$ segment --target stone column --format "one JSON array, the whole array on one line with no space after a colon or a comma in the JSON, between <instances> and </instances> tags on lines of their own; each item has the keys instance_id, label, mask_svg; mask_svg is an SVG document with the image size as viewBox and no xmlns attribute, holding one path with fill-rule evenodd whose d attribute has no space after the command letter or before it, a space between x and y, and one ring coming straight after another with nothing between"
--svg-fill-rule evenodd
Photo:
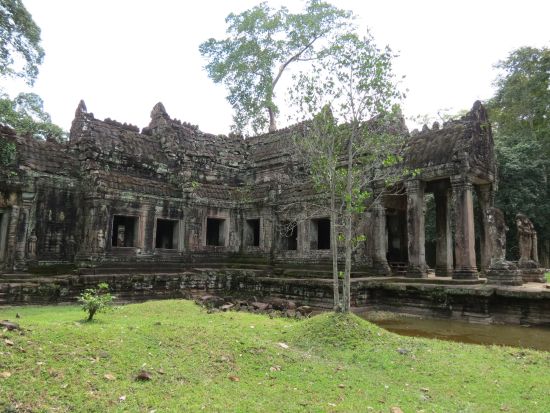
<instances>
[{"instance_id":1,"label":"stone column","mask_svg":"<svg viewBox=\"0 0 550 413\"><path fill-rule=\"evenodd\" d=\"M427 276L427 267L425 261L425 217L424 182L417 180L411 180L406 182L407 198L407 218L408 260L407 277L423 278Z\"/></svg>"},{"instance_id":2,"label":"stone column","mask_svg":"<svg viewBox=\"0 0 550 413\"><path fill-rule=\"evenodd\" d=\"M5 253L5 268L11 270L15 268L16 251L17 243L17 232L19 220L21 209L19 205L12 205L8 223L6 243L7 243Z\"/></svg>"},{"instance_id":3,"label":"stone column","mask_svg":"<svg viewBox=\"0 0 550 413\"><path fill-rule=\"evenodd\" d=\"M185 219L179 219L177 223L177 249L179 253L180 253L184 252L187 247L185 244L185 234L186 230L185 225Z\"/></svg>"},{"instance_id":4,"label":"stone column","mask_svg":"<svg viewBox=\"0 0 550 413\"><path fill-rule=\"evenodd\" d=\"M30 233L31 221L31 210L35 195L33 192L22 192L22 205L20 211L19 221L17 225L17 229L15 251L15 258L14 269L19 270L27 270L27 238Z\"/></svg>"},{"instance_id":5,"label":"stone column","mask_svg":"<svg viewBox=\"0 0 550 413\"><path fill-rule=\"evenodd\" d=\"M472 185L468 178L460 177L451 177L453 193L454 209L455 231L455 268L453 274L453 279L478 279L475 251L474 216L472 189Z\"/></svg>"},{"instance_id":6,"label":"stone column","mask_svg":"<svg viewBox=\"0 0 550 413\"><path fill-rule=\"evenodd\" d=\"M372 246L373 244L372 254L373 271L380 275L391 275L391 270L386 259L387 247L386 220L386 212L379 199L377 199L371 207L372 215L371 213L372 221Z\"/></svg>"},{"instance_id":7,"label":"stone column","mask_svg":"<svg viewBox=\"0 0 550 413\"><path fill-rule=\"evenodd\" d=\"M448 188L442 188L434 192L434 196L436 213L436 265L435 272L437 276L452 276L453 270L453 260L451 224L451 215L449 198L450 192Z\"/></svg>"},{"instance_id":8,"label":"stone column","mask_svg":"<svg viewBox=\"0 0 550 413\"><path fill-rule=\"evenodd\" d=\"M494 195L491 184L477 186L477 190L478 198L482 216L482 223L480 252L481 252L480 258L481 262L480 263L481 271L487 272L491 264L492 250L491 252L492 245L490 237L489 224L488 220L490 209L494 203Z\"/></svg>"},{"instance_id":9,"label":"stone column","mask_svg":"<svg viewBox=\"0 0 550 413\"><path fill-rule=\"evenodd\" d=\"M538 240L536 231L533 235L532 242L532 257L535 262L540 265L539 263L538 252Z\"/></svg>"}]
</instances>

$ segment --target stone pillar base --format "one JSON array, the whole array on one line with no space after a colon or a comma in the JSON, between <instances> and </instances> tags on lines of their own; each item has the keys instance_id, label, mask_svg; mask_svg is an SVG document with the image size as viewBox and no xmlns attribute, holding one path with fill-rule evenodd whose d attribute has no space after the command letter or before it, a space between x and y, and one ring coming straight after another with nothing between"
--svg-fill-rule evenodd
<instances>
[{"instance_id":1,"label":"stone pillar base","mask_svg":"<svg viewBox=\"0 0 550 413\"><path fill-rule=\"evenodd\" d=\"M496 260L498 261L493 261L490 267L486 272L487 284L496 285L508 285L512 286L516 285L522 285L523 281L520 272L515 264L505 260Z\"/></svg>"},{"instance_id":2,"label":"stone pillar base","mask_svg":"<svg viewBox=\"0 0 550 413\"><path fill-rule=\"evenodd\" d=\"M523 282L534 282L545 283L546 281L545 276L544 278L545 270L542 268L522 268L518 271L520 271Z\"/></svg>"},{"instance_id":3,"label":"stone pillar base","mask_svg":"<svg viewBox=\"0 0 550 413\"><path fill-rule=\"evenodd\" d=\"M392 274L391 268L387 262L388 261L385 261L373 260L372 267L372 272L377 275L388 276Z\"/></svg>"},{"instance_id":4,"label":"stone pillar base","mask_svg":"<svg viewBox=\"0 0 550 413\"><path fill-rule=\"evenodd\" d=\"M487 278L487 284L494 285L499 285L518 286L524 284L519 270L497 270L489 269L486 274Z\"/></svg>"},{"instance_id":5,"label":"stone pillar base","mask_svg":"<svg viewBox=\"0 0 550 413\"><path fill-rule=\"evenodd\" d=\"M435 271L436 276L443 277L451 277L453 273L453 269L452 268L448 268L445 266L436 266Z\"/></svg>"},{"instance_id":6,"label":"stone pillar base","mask_svg":"<svg viewBox=\"0 0 550 413\"><path fill-rule=\"evenodd\" d=\"M427 269L428 268L419 266L409 265L407 268L406 277L411 278L427 278Z\"/></svg>"},{"instance_id":7,"label":"stone pillar base","mask_svg":"<svg viewBox=\"0 0 550 413\"><path fill-rule=\"evenodd\" d=\"M453 279L463 280L468 279L478 279L478 273L477 268L466 268L462 267L464 268L458 268L454 269L452 276Z\"/></svg>"}]
</instances>

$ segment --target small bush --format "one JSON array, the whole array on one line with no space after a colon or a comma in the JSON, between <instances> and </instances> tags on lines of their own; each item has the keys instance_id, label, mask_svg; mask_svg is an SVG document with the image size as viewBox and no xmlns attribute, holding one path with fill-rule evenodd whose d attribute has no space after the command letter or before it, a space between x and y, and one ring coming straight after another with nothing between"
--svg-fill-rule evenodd
<instances>
[{"instance_id":1,"label":"small bush","mask_svg":"<svg viewBox=\"0 0 550 413\"><path fill-rule=\"evenodd\" d=\"M87 289L80 295L78 300L82 305L83 311L87 312L88 316L87 321L92 321L95 314L100 312L104 312L112 302L115 297L109 293L109 287L107 283L99 283L97 289Z\"/></svg>"}]
</instances>

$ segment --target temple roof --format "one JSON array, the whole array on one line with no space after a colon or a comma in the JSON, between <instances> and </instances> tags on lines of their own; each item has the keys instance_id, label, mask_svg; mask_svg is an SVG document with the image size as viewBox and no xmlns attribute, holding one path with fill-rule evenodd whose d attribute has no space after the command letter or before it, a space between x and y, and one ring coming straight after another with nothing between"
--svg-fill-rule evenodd
<instances>
[{"instance_id":1,"label":"temple roof","mask_svg":"<svg viewBox=\"0 0 550 413\"><path fill-rule=\"evenodd\" d=\"M206 198L233 201L241 199L243 187L255 188L249 199L267 199L271 187L284 200L291 202L297 197L312 194L303 186L307 176L303 171L299 173L299 153L292 137L303 132L304 123L277 131L245 139L237 135L215 135L202 132L195 126L170 118L161 102L152 109L150 125L140 132L137 127L108 119L101 121L88 112L83 101L79 103L68 143L44 142L28 136L17 136L4 127L0 133L17 144L19 169L70 177L81 177L99 188L175 197L182 196L182 190L194 182L200 183L195 195ZM421 177L431 180L475 169L482 179L494 180L495 166L491 129L485 108L476 101L471 111L460 119L450 121L440 127L436 123L432 129L425 127L422 132L409 135L403 162L409 168L419 168ZM404 124L394 125L400 134L407 134ZM370 127L378 124L376 119L366 125Z\"/></svg>"},{"instance_id":2,"label":"temple roof","mask_svg":"<svg viewBox=\"0 0 550 413\"><path fill-rule=\"evenodd\" d=\"M421 132L410 135L405 151L405 162L409 168L430 168L440 166L449 166L455 164L459 167L464 168L478 167L492 173L495 171L495 164L492 133L486 110L478 100L469 113L459 119L447 122L441 127L436 123L432 129L425 126Z\"/></svg>"}]
</instances>

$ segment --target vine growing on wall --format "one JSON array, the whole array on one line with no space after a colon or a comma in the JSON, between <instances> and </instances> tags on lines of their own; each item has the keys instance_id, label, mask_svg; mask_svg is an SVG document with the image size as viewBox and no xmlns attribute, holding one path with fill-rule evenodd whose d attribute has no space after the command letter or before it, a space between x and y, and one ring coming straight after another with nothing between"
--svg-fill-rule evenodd
<instances>
[{"instance_id":1,"label":"vine growing on wall","mask_svg":"<svg viewBox=\"0 0 550 413\"><path fill-rule=\"evenodd\" d=\"M0 166L4 167L9 166L15 162L16 156L16 147L15 143L7 141L6 139L0 138Z\"/></svg>"}]
</instances>

